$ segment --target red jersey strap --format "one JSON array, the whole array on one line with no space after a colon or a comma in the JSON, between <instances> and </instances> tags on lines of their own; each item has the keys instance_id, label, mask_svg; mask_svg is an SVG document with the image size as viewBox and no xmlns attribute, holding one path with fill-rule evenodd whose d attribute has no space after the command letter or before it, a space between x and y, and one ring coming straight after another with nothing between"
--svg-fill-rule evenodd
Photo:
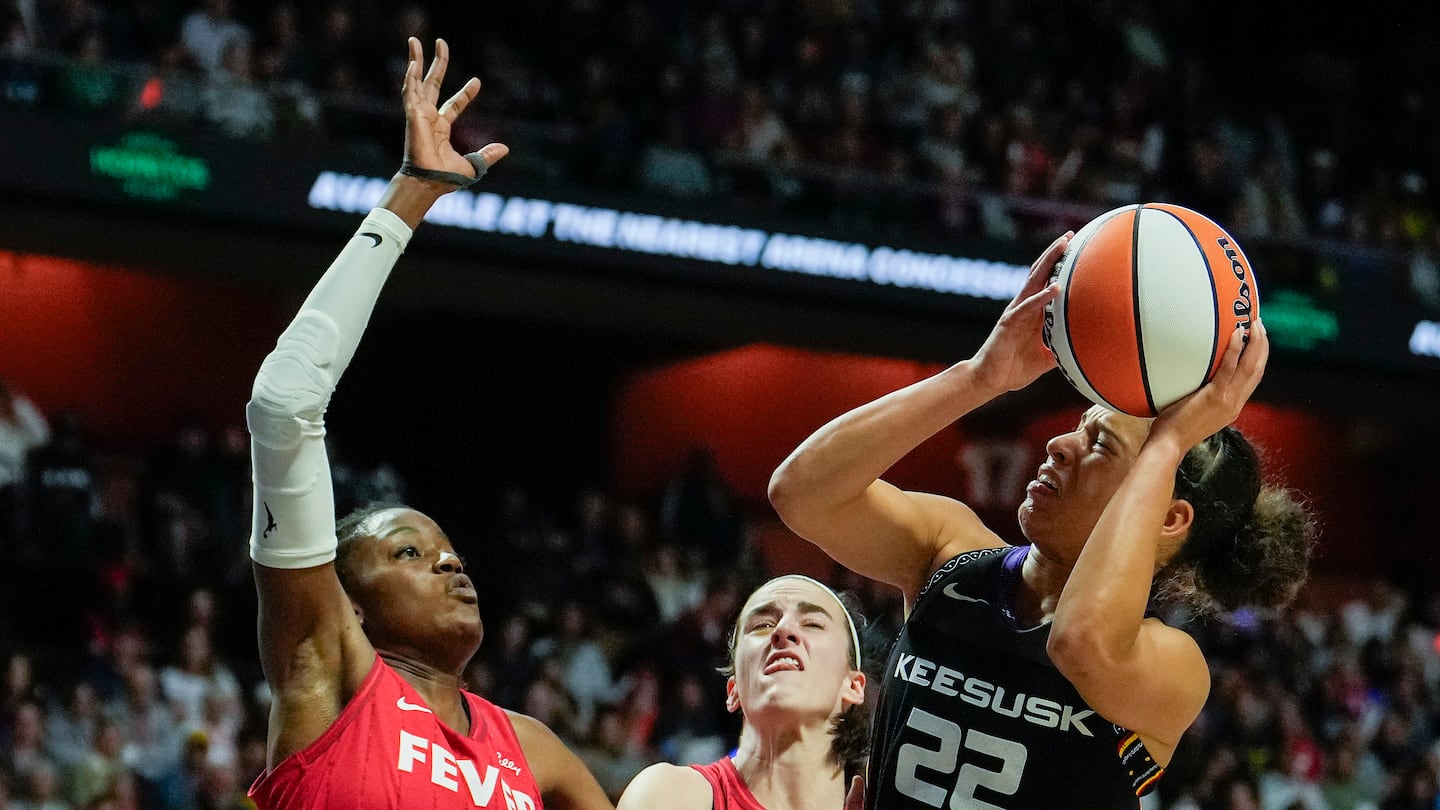
<instances>
[{"instance_id":1,"label":"red jersey strap","mask_svg":"<svg viewBox=\"0 0 1440 810\"><path fill-rule=\"evenodd\" d=\"M691 765L690 767L699 772L711 785L713 797L713 810L766 810L749 790L735 767L732 758L726 757L708 765Z\"/></svg>"}]
</instances>

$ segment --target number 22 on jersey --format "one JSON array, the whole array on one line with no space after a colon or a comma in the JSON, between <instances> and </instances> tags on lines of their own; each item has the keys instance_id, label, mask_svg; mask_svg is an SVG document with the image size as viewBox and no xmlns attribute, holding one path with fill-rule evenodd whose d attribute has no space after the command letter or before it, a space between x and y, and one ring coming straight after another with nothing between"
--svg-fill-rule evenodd
<instances>
[{"instance_id":1,"label":"number 22 on jersey","mask_svg":"<svg viewBox=\"0 0 1440 810\"><path fill-rule=\"evenodd\" d=\"M908 742L901 747L896 758L895 788L900 793L934 808L947 807L951 810L1005 810L975 796L976 789L982 787L1002 795L1013 795L1018 791L1028 752L1023 744L972 729L967 733L957 724L918 708L913 707L905 725L939 742L937 749ZM999 770L988 770L970 762L960 763L961 747L968 751L998 760L1000 764ZM956 778L953 790L923 779L918 771L922 768Z\"/></svg>"}]
</instances>

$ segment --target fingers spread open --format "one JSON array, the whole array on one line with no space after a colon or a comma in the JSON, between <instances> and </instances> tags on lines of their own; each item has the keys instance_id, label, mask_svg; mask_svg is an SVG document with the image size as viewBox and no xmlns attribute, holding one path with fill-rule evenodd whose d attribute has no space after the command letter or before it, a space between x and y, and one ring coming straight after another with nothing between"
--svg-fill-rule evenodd
<instances>
[{"instance_id":1,"label":"fingers spread open","mask_svg":"<svg viewBox=\"0 0 1440 810\"><path fill-rule=\"evenodd\" d=\"M431 88L438 98L438 89L441 84L447 68L449 59L448 46L443 39L437 39L435 56L425 77L425 84Z\"/></svg>"},{"instance_id":2,"label":"fingers spread open","mask_svg":"<svg viewBox=\"0 0 1440 810\"><path fill-rule=\"evenodd\" d=\"M446 120L453 122L458 116L478 94L481 85L477 78L472 78L440 108L440 113Z\"/></svg>"},{"instance_id":3,"label":"fingers spread open","mask_svg":"<svg viewBox=\"0 0 1440 810\"><path fill-rule=\"evenodd\" d=\"M509 148L505 144L499 143L490 143L480 149L479 153L484 161L487 168L493 166L500 160L508 154Z\"/></svg>"},{"instance_id":4,"label":"fingers spread open","mask_svg":"<svg viewBox=\"0 0 1440 810\"><path fill-rule=\"evenodd\" d=\"M418 75L423 58L423 54L418 39L410 37L408 41L409 60L402 78L402 93L407 99L412 92L413 85L418 81Z\"/></svg>"}]
</instances>

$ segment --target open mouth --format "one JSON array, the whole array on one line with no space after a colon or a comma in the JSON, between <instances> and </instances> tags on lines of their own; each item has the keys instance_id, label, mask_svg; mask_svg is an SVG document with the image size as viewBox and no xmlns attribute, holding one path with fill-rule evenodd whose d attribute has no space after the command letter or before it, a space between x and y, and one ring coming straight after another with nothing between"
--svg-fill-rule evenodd
<instances>
[{"instance_id":1,"label":"open mouth","mask_svg":"<svg viewBox=\"0 0 1440 810\"><path fill-rule=\"evenodd\" d=\"M1058 485L1051 472L1042 468L1035 479L1027 486L1027 493L1032 495L1038 493L1048 493L1053 494L1058 492Z\"/></svg>"},{"instance_id":2,"label":"open mouth","mask_svg":"<svg viewBox=\"0 0 1440 810\"><path fill-rule=\"evenodd\" d=\"M789 653L778 653L772 655L767 661L763 671L766 675L789 671L802 671L804 667L799 658Z\"/></svg>"}]
</instances>

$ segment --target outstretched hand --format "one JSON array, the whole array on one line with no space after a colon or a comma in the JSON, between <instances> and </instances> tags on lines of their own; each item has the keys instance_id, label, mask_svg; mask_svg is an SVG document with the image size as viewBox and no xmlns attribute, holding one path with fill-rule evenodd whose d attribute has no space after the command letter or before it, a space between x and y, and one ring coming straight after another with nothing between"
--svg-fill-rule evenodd
<instances>
[{"instance_id":1,"label":"outstretched hand","mask_svg":"<svg viewBox=\"0 0 1440 810\"><path fill-rule=\"evenodd\" d=\"M1173 433L1178 436L1178 447L1189 448L1234 422L1262 379L1269 353L1268 333L1263 323L1257 316L1248 332L1238 327L1231 336L1224 355L1214 377L1197 391L1163 410L1152 426L1150 436Z\"/></svg>"},{"instance_id":2,"label":"outstretched hand","mask_svg":"<svg viewBox=\"0 0 1440 810\"><path fill-rule=\"evenodd\" d=\"M997 390L1012 391L1026 386L1057 365L1053 355L1042 341L1044 307L1058 295L1058 286L1049 282L1053 271L1063 255L1074 232L1067 232L1052 243L1033 264L1022 288L1008 305L987 339L975 356L979 378Z\"/></svg>"},{"instance_id":3,"label":"outstretched hand","mask_svg":"<svg viewBox=\"0 0 1440 810\"><path fill-rule=\"evenodd\" d=\"M422 79L421 73L424 56L420 41L413 36L408 40L409 58L402 85L402 97L407 121L404 152L405 161L420 169L452 173L474 178L476 168L450 143L452 125L460 114L479 93L480 81L473 77L442 105L438 105L440 88L449 63L449 45L442 39L437 39L434 59ZM488 169L508 153L508 147L499 143L490 143L478 151Z\"/></svg>"}]
</instances>

